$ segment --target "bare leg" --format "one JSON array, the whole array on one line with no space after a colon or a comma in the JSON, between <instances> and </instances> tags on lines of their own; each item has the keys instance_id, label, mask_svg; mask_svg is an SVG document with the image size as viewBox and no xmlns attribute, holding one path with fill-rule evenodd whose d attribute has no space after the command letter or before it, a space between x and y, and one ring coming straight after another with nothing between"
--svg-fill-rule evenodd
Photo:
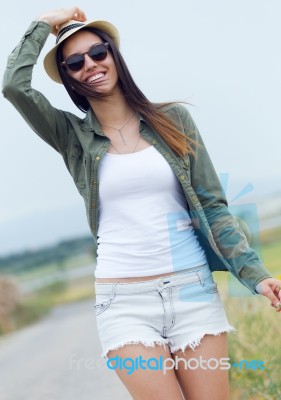
<instances>
[{"instance_id":1,"label":"bare leg","mask_svg":"<svg viewBox=\"0 0 281 400\"><path fill-rule=\"evenodd\" d=\"M165 375L162 370L144 369L139 368L129 375L126 370L117 368L115 371L122 382L126 387L132 396L134 400L182 400L183 398L175 373L174 369L168 371ZM162 355L163 359L172 358L167 344L165 350L164 346L156 345L153 347L146 347L142 344L128 344L119 349L109 351L107 355L108 358L119 356L123 358L123 360L128 357L134 359L140 356L145 360L153 357L159 360Z\"/></svg>"},{"instance_id":2,"label":"bare leg","mask_svg":"<svg viewBox=\"0 0 281 400\"><path fill-rule=\"evenodd\" d=\"M176 362L175 356L189 360L193 358L200 360L200 356L202 356L202 360L208 360L212 358L217 359L209 361L211 368L203 369L199 367L195 369L190 369L185 367L184 362L178 362L178 368L174 369L183 393L186 399L191 400L229 400L229 385L228 370L222 370L219 366L215 369L211 369L216 366L216 360L228 357L228 352L227 333L223 333L219 335L205 335L201 341L200 345L196 347L194 352L191 348L185 348L185 355L181 350L171 355ZM191 368L196 367L196 362L190 362ZM206 364L202 363L205 368Z\"/></svg>"}]
</instances>

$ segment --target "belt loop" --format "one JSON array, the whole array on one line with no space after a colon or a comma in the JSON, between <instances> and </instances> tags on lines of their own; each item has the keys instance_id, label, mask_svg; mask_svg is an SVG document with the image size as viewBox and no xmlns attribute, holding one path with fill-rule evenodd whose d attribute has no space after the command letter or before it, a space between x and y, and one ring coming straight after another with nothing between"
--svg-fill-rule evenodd
<instances>
[{"instance_id":1,"label":"belt loop","mask_svg":"<svg viewBox=\"0 0 281 400\"><path fill-rule=\"evenodd\" d=\"M115 288L117 283L115 281L112 285L110 299L113 300L114 298L115 292Z\"/></svg>"},{"instance_id":2,"label":"belt loop","mask_svg":"<svg viewBox=\"0 0 281 400\"><path fill-rule=\"evenodd\" d=\"M201 284L204 286L203 277L201 272L200 271L196 271L196 273L198 276Z\"/></svg>"}]
</instances>

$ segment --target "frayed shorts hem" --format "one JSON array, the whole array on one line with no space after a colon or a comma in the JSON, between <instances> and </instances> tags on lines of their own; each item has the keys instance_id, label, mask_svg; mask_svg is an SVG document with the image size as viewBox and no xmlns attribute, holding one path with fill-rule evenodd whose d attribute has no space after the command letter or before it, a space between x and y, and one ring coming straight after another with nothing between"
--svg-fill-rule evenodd
<instances>
[{"instance_id":1,"label":"frayed shorts hem","mask_svg":"<svg viewBox=\"0 0 281 400\"><path fill-rule=\"evenodd\" d=\"M195 351L196 351L196 347L197 347L201 344L201 340L203 339L205 335L211 335L218 336L224 333L236 333L237 335L237 331L233 326L229 326L224 329L207 331L198 336L195 340L189 341L183 345L179 346L171 346L170 349L171 353L174 353L178 351L182 351L185 355L184 351L185 353L186 348L190 348Z\"/></svg>"},{"instance_id":2,"label":"frayed shorts hem","mask_svg":"<svg viewBox=\"0 0 281 400\"><path fill-rule=\"evenodd\" d=\"M148 348L150 347L153 348L157 345L164 346L164 350L169 349L169 344L170 340L168 339L158 340L160 339L150 339L146 340L140 339L132 339L134 340L127 339L120 343L115 345L111 346L102 353L101 356L103 358L108 359L108 355L107 357L108 352L113 350L117 350L127 345L137 344L141 344Z\"/></svg>"},{"instance_id":3,"label":"frayed shorts hem","mask_svg":"<svg viewBox=\"0 0 281 400\"><path fill-rule=\"evenodd\" d=\"M237 334L237 330L233 326L229 325L229 326L219 330L213 330L205 332L199 335L196 339L189 341L185 342L185 344L180 346L171 346L171 340L167 339L159 340L159 338L155 339L150 339L146 340L140 339L134 339L130 340L130 339L125 340L120 343L111 346L107 349L101 354L101 358L108 359L108 352L113 350L117 350L127 345L137 344L141 344L148 348L153 348L157 345L164 346L165 352L167 349L170 353L174 353L178 351L182 351L185 355L185 351L188 347L195 351L197 347L201 344L201 340L203 339L205 335L212 335L217 336L223 333L233 333Z\"/></svg>"}]
</instances>

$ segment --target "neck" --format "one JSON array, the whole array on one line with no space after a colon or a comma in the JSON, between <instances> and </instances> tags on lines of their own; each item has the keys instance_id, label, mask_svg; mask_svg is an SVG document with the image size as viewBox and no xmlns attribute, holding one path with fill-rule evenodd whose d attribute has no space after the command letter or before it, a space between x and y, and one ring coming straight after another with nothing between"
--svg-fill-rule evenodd
<instances>
[{"instance_id":1,"label":"neck","mask_svg":"<svg viewBox=\"0 0 281 400\"><path fill-rule=\"evenodd\" d=\"M118 90L110 97L107 98L107 101L97 101L90 99L89 100L90 105L100 123L106 125L117 126L115 127L121 126L133 111L132 109L126 101L121 91L122 90Z\"/></svg>"}]
</instances>

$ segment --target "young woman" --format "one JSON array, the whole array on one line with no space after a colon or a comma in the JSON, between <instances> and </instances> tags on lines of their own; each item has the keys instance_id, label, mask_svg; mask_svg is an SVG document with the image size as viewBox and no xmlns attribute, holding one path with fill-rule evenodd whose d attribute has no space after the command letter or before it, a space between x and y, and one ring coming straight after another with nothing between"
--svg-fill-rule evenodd
<instances>
[{"instance_id":1,"label":"young woman","mask_svg":"<svg viewBox=\"0 0 281 400\"><path fill-rule=\"evenodd\" d=\"M130 375L126 369L116 368L116 372L134 399L204 399L225 400L229 397L228 370L222 368L221 359L227 358L227 333L235 330L228 322L212 272L220 270L229 271L254 294L262 293L279 312L281 281L272 278L248 242L236 220L230 213L225 195L201 137L186 107L177 103L155 104L150 102L135 84L121 55L118 30L110 23L105 21L87 22L84 12L77 7L47 12L33 22L9 58L3 84L3 92L39 136L61 154L78 190L84 199L90 228L97 246L97 264L95 276L97 326L105 358L134 360L142 358L142 362ZM78 108L86 113L85 119L54 108L42 94L30 87L33 67L50 32L56 35L56 46L45 56L44 65L47 73L55 82L62 83ZM164 373L159 360L169 361L172 366L179 357L183 360L193 360L188 369L182 361Z\"/></svg>"}]
</instances>

